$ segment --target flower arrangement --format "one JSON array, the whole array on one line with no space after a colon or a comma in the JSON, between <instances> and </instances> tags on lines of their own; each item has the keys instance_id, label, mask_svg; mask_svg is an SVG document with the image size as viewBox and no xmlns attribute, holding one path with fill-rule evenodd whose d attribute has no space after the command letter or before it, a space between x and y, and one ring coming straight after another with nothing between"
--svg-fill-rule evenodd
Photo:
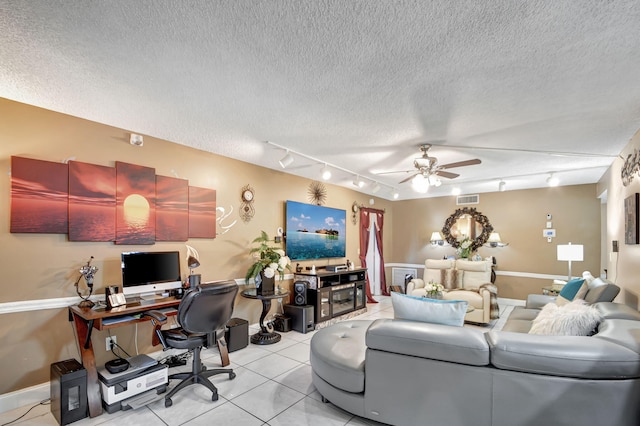
<instances>
[{"instance_id":1,"label":"flower arrangement","mask_svg":"<svg viewBox=\"0 0 640 426\"><path fill-rule=\"evenodd\" d=\"M473 241L468 237L464 237L463 239L459 240L459 246L457 249L457 253L460 258L464 258L465 259L470 257L472 253L473 247Z\"/></svg>"},{"instance_id":2,"label":"flower arrangement","mask_svg":"<svg viewBox=\"0 0 640 426\"><path fill-rule=\"evenodd\" d=\"M255 261L248 269L245 278L247 282L251 279L256 277L262 271L266 278L271 278L275 276L276 272L279 273L281 281L284 277L285 268L290 270L290 259L281 248L270 246L268 243L272 241L268 236L265 231L261 231L261 235L252 241L252 243L259 243L259 246L251 249L250 253Z\"/></svg>"},{"instance_id":3,"label":"flower arrangement","mask_svg":"<svg viewBox=\"0 0 640 426\"><path fill-rule=\"evenodd\" d=\"M425 289L427 293L427 297L434 297L436 296L444 290L444 286L442 284L431 281L425 284Z\"/></svg>"}]
</instances>

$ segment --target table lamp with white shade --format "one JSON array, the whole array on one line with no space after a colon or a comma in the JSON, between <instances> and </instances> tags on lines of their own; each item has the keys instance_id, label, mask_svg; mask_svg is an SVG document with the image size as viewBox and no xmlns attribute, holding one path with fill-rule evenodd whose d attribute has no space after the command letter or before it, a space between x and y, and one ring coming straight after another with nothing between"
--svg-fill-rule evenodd
<instances>
[{"instance_id":1,"label":"table lamp with white shade","mask_svg":"<svg viewBox=\"0 0 640 426\"><path fill-rule=\"evenodd\" d=\"M562 261L568 261L568 282L572 277L572 261L583 261L583 245L579 244L573 244L570 242L565 245L557 245L557 260Z\"/></svg>"}]
</instances>

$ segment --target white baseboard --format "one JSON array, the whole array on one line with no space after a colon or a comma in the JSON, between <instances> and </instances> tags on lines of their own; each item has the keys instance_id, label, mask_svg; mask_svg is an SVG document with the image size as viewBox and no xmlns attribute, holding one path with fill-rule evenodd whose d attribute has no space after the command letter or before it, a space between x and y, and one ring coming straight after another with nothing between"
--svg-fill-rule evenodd
<instances>
[{"instance_id":1,"label":"white baseboard","mask_svg":"<svg viewBox=\"0 0 640 426\"><path fill-rule=\"evenodd\" d=\"M48 382L41 384L11 392L6 394L0 395L0 413L2 413L22 407L35 405L46 399L50 398L50 383Z\"/></svg>"}]
</instances>

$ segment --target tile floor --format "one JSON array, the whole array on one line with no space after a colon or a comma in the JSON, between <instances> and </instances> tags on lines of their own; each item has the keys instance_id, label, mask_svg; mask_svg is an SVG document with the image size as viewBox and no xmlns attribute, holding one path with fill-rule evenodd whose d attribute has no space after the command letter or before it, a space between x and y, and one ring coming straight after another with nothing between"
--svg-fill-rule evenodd
<instances>
[{"instance_id":1,"label":"tile floor","mask_svg":"<svg viewBox=\"0 0 640 426\"><path fill-rule=\"evenodd\" d=\"M210 392L203 386L193 385L182 390L173 397L173 406L165 408L162 398L135 410L119 411L112 414L105 413L95 418L86 418L72 424L77 426L98 425L140 425L144 426L179 425L197 426L214 424L239 426L282 425L380 425L373 421L355 416L340 409L329 403L325 404L311 382L311 368L309 362L309 344L314 332L303 334L293 331L282 334L282 339L277 345L259 346L250 343L248 347L230 354L231 365L237 376L234 380L229 381L227 375L214 376L211 380L219 390L219 400L212 403ZM39 405L21 419L11 424L34 425L58 425L48 405ZM368 311L355 319L394 318L390 297L377 297L380 303L367 305ZM519 305L523 302L500 298L501 318L483 329L500 328L514 305ZM210 368L220 368L220 358L216 349L203 350L203 363ZM32 406L27 406L0 414L0 426L24 414ZM190 367L190 360L186 367L171 368L170 373ZM258 330L249 328L251 334Z\"/></svg>"}]
</instances>

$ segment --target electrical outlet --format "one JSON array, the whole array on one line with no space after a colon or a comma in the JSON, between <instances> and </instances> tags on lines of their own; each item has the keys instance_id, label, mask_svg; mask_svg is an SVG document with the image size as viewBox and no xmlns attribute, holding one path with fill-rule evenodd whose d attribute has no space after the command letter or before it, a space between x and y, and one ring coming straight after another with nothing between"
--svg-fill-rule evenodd
<instances>
[{"instance_id":1,"label":"electrical outlet","mask_svg":"<svg viewBox=\"0 0 640 426\"><path fill-rule=\"evenodd\" d=\"M112 347L112 341L114 345L117 343L117 337L115 336L108 336L110 337L106 337L105 342L106 349L107 351L111 351Z\"/></svg>"}]
</instances>

